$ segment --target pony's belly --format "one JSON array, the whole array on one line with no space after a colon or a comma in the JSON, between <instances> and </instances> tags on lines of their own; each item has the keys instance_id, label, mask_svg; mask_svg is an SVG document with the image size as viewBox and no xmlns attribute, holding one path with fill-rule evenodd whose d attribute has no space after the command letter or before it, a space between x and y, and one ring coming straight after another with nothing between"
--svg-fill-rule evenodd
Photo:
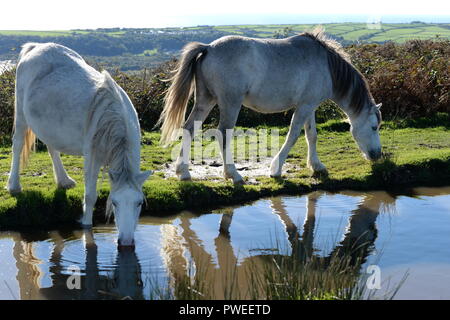
<instances>
[{"instance_id":1,"label":"pony's belly","mask_svg":"<svg viewBox=\"0 0 450 320\"><path fill-rule=\"evenodd\" d=\"M65 154L76 155L83 155L83 143L82 145L83 138L81 135L74 132L53 126L43 127L36 127L31 124L30 127L40 141L58 151Z\"/></svg>"},{"instance_id":2,"label":"pony's belly","mask_svg":"<svg viewBox=\"0 0 450 320\"><path fill-rule=\"evenodd\" d=\"M37 136L42 142L51 147L59 152L70 155L75 155L79 156L83 155L83 150L82 145L79 144L74 141L73 142L68 144L67 141L59 141L53 137L48 137L40 135L37 134Z\"/></svg>"},{"instance_id":3,"label":"pony's belly","mask_svg":"<svg viewBox=\"0 0 450 320\"><path fill-rule=\"evenodd\" d=\"M257 112L269 114L272 113L278 113L287 111L293 108L295 106L281 103L276 103L267 100L265 101L254 99L246 98L243 102L244 106Z\"/></svg>"},{"instance_id":4,"label":"pony's belly","mask_svg":"<svg viewBox=\"0 0 450 320\"><path fill-rule=\"evenodd\" d=\"M244 104L244 106L254 111L265 114L278 113L279 113L291 110L293 107L294 106L284 107L279 107L259 106L252 106Z\"/></svg>"},{"instance_id":5,"label":"pony's belly","mask_svg":"<svg viewBox=\"0 0 450 320\"><path fill-rule=\"evenodd\" d=\"M39 104L28 104L24 111L25 118L28 125L35 134L39 140L54 149L65 154L78 155L83 155L84 129L79 116L83 113L78 112L79 115L75 115L71 110L63 110L60 108L55 108L49 105L41 104L45 107L39 107Z\"/></svg>"},{"instance_id":6,"label":"pony's belly","mask_svg":"<svg viewBox=\"0 0 450 320\"><path fill-rule=\"evenodd\" d=\"M244 97L243 105L260 113L277 113L287 111L293 108L298 100L298 92L287 83L284 88L280 84L276 83L271 84L264 82L264 83L257 85L250 89Z\"/></svg>"}]
</instances>

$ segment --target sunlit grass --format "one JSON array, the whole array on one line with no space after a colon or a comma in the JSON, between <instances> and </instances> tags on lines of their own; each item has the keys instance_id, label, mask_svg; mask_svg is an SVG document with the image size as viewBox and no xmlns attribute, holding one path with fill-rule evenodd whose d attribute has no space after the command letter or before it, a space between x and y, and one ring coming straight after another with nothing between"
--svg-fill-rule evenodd
<instances>
[{"instance_id":1,"label":"sunlit grass","mask_svg":"<svg viewBox=\"0 0 450 320\"><path fill-rule=\"evenodd\" d=\"M302 135L288 156L287 162L295 164L298 170L286 172L281 180L271 178L266 175L255 177L255 182L242 186L235 186L229 181L207 178L191 182L181 182L174 178L166 178L161 170L171 162L171 149L159 146L159 133L144 133L143 138L141 170L155 170L155 174L144 184L144 190L147 200L147 205L143 213L160 215L188 208L211 207L245 202L267 196L282 194L300 194L319 189L332 191L346 189L363 190L408 187L415 185L442 185L450 182L450 133L447 122L440 126L436 123L430 127L421 128L420 121L415 123L414 127L405 127L401 124L385 123L381 131L381 139L385 158L374 165L364 159L348 131L348 125L337 121L330 121L319 126L318 153L321 160L327 167L330 176L319 178L313 177L306 165L307 145ZM57 190L54 181L51 161L46 151L39 151L31 155L28 167L20 174L23 193L17 196L12 196L3 188L6 184L10 167L10 147L2 147L0 153L0 228L32 227L48 227L65 223L73 223L81 213L84 186L82 158L63 155L63 161L70 176L77 181L77 187L69 190ZM98 183L99 195L94 218L104 221L104 207L109 188L107 174ZM285 138L287 128L277 128L280 132L280 147Z\"/></svg>"}]
</instances>

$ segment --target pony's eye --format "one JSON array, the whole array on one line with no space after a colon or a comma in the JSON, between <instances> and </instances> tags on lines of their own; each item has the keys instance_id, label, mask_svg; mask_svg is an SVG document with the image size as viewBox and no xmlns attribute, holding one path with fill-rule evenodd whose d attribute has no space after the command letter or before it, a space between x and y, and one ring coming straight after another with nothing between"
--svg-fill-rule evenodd
<instances>
[{"instance_id":1,"label":"pony's eye","mask_svg":"<svg viewBox=\"0 0 450 320\"><path fill-rule=\"evenodd\" d=\"M372 127L373 132L374 131L377 131L378 129L378 127L376 126L374 127Z\"/></svg>"}]
</instances>

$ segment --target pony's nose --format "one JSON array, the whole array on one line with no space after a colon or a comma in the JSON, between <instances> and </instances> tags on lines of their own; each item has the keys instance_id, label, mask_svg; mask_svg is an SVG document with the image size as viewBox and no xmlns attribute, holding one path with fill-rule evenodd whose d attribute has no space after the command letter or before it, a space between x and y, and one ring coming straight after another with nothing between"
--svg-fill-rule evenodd
<instances>
[{"instance_id":1,"label":"pony's nose","mask_svg":"<svg viewBox=\"0 0 450 320\"><path fill-rule=\"evenodd\" d=\"M134 250L135 246L135 242L134 239L127 239L127 240L119 238L118 241L118 249L121 250L123 249Z\"/></svg>"},{"instance_id":2,"label":"pony's nose","mask_svg":"<svg viewBox=\"0 0 450 320\"><path fill-rule=\"evenodd\" d=\"M381 150L370 150L369 152L369 156L370 160L375 161L381 158Z\"/></svg>"}]
</instances>

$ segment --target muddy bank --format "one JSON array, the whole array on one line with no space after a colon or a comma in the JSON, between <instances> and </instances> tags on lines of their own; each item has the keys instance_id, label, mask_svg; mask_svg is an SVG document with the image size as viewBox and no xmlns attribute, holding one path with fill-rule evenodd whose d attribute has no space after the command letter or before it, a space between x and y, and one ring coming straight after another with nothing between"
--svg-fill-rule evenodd
<instances>
[{"instance_id":1,"label":"muddy bank","mask_svg":"<svg viewBox=\"0 0 450 320\"><path fill-rule=\"evenodd\" d=\"M201 162L191 162L189 169L193 181L206 181L223 182L223 164L221 159L206 159ZM243 177L247 184L258 184L257 178L269 177L269 170L272 158L263 158L256 161L249 160L236 162L236 168L240 175ZM283 167L283 172L286 179L293 177L295 173L301 170L309 171L309 169L288 161ZM175 171L175 163L171 162L163 166L163 168L156 171L162 173L165 178L177 178Z\"/></svg>"}]
</instances>

